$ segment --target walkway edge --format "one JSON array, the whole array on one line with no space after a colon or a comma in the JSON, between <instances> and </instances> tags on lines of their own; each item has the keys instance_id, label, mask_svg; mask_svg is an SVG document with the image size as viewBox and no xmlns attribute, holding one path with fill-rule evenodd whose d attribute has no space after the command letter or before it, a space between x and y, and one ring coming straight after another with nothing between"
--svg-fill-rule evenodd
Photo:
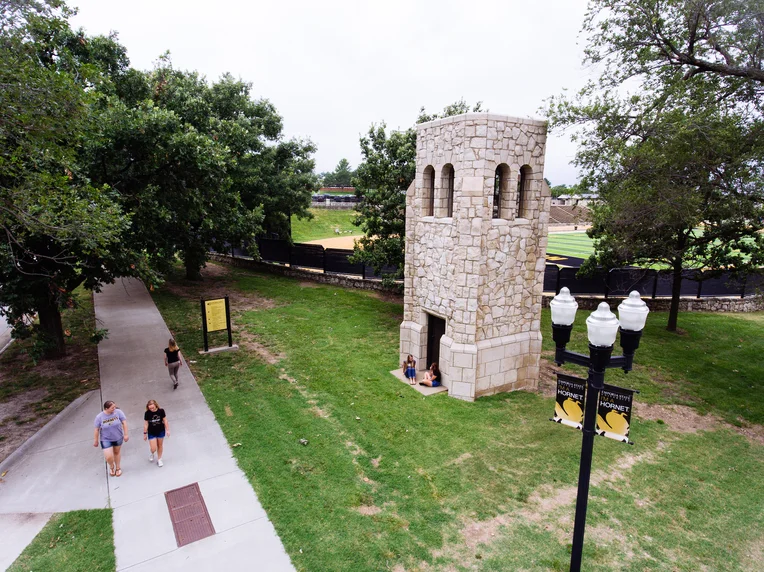
<instances>
[{"instance_id":1,"label":"walkway edge","mask_svg":"<svg viewBox=\"0 0 764 572\"><path fill-rule=\"evenodd\" d=\"M5 459L4 461L0 462L0 474L9 469L15 462L18 458L23 456L34 444L52 431L69 411L75 409L88 400L101 389L94 389L78 397L68 405Z\"/></svg>"}]
</instances>

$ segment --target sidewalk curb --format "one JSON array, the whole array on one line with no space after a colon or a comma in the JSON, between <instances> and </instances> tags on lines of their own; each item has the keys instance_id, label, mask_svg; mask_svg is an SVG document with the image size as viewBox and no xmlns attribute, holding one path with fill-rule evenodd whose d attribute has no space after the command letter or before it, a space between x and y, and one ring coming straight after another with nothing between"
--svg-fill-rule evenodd
<instances>
[{"instance_id":1,"label":"sidewalk curb","mask_svg":"<svg viewBox=\"0 0 764 572\"><path fill-rule=\"evenodd\" d=\"M0 355L2 354L10 347L14 340L11 336L8 340L1 348L0 346Z\"/></svg>"},{"instance_id":2,"label":"sidewalk curb","mask_svg":"<svg viewBox=\"0 0 764 572\"><path fill-rule=\"evenodd\" d=\"M80 396L68 405L5 459L4 461L0 462L0 474L7 470L21 457L39 440L52 431L55 427L68 412L75 409L95 395L100 392L100 389L94 389Z\"/></svg>"}]
</instances>

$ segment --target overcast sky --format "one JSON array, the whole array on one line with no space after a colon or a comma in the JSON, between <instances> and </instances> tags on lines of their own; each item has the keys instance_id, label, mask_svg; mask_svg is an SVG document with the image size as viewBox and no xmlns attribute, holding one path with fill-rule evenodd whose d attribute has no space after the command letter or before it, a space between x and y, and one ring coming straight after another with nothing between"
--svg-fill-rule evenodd
<instances>
[{"instance_id":1,"label":"overcast sky","mask_svg":"<svg viewBox=\"0 0 764 572\"><path fill-rule=\"evenodd\" d=\"M539 109L547 97L580 88L590 73L581 66L582 43L579 35L587 0L389 0L370 2L355 0L253 0L68 0L80 10L71 25L84 28L90 36L116 31L135 68L150 69L159 55L169 49L175 69L199 70L211 82L227 71L253 85L252 96L270 99L284 119L285 137L310 138L317 146L317 172L333 170L340 159L346 157L354 168L361 159L358 139L374 123L385 121L389 128L405 129L414 124L421 106L432 114L463 97L470 105L480 100L491 113L522 117L542 118ZM574 184L579 177L570 162L576 149L566 134L552 135L547 142L545 176L554 184Z\"/></svg>"}]
</instances>

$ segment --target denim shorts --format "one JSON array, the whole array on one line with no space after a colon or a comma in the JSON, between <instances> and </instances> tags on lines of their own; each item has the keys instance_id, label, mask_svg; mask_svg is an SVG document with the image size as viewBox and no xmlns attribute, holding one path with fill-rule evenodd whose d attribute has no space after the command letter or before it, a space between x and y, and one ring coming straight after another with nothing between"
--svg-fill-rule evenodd
<instances>
[{"instance_id":1,"label":"denim shorts","mask_svg":"<svg viewBox=\"0 0 764 572\"><path fill-rule=\"evenodd\" d=\"M123 443L123 439L119 439L118 441L100 441L100 444L102 449L106 449L118 446L121 446Z\"/></svg>"},{"instance_id":2,"label":"denim shorts","mask_svg":"<svg viewBox=\"0 0 764 572\"><path fill-rule=\"evenodd\" d=\"M163 430L160 434L156 435L148 434L148 440L159 439L164 439L166 434L167 433Z\"/></svg>"}]
</instances>

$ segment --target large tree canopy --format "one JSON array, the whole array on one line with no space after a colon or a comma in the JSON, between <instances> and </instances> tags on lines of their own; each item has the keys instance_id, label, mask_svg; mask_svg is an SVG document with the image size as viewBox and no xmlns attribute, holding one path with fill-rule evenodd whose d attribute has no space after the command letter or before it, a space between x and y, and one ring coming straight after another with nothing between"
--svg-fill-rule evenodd
<instances>
[{"instance_id":1,"label":"large tree canopy","mask_svg":"<svg viewBox=\"0 0 764 572\"><path fill-rule=\"evenodd\" d=\"M668 330L676 330L683 268L745 272L762 263L764 202L764 133L760 99L764 78L760 78L762 47L762 2L694 0L592 0L583 30L590 35L586 62L600 67L601 75L574 98L561 97L551 100L548 113L552 129L574 126L579 147L575 161L584 175L578 190L598 192L602 202L593 209L594 224L589 234L595 239L596 252L582 271L592 270L595 265L610 267L626 264L658 264L672 268L674 280Z\"/></svg>"},{"instance_id":2,"label":"large tree canopy","mask_svg":"<svg viewBox=\"0 0 764 572\"><path fill-rule=\"evenodd\" d=\"M0 118L0 226L3 242L0 246L0 308L13 326L15 337L24 337L35 331L39 331L43 353L53 357L66 353L59 310L72 303L71 293L80 283L92 289L121 275L149 275L143 258L121 241L121 235L130 222L108 188L96 188L82 175L76 152L82 147L93 124L92 107L98 95L83 88L98 82L104 71L99 61L80 61L82 54L73 54L65 42L53 48L54 39L67 34L68 28L65 19L70 13L61 2L4 2L0 11ZM24 315L37 313L40 324L30 327L21 319ZM105 45L110 41L105 38L98 41Z\"/></svg>"},{"instance_id":3,"label":"large tree canopy","mask_svg":"<svg viewBox=\"0 0 764 572\"><path fill-rule=\"evenodd\" d=\"M60 311L72 303L71 291L80 284L94 290L120 276L138 276L153 284L159 279L153 269L162 269L180 253L189 277L198 278L210 247L248 240L263 230L288 233L289 215L307 216L311 194L317 186L311 154L316 150L310 142L281 139L282 121L269 101L250 98L251 85L226 75L211 85L196 73L176 71L165 56L150 73L130 69L126 51L114 37L88 37L80 30L71 30L67 20L74 13L60 0L0 0L0 231L0 311L7 315L17 337L38 331L50 357L65 353ZM20 318L35 313L41 322L30 329Z\"/></svg>"},{"instance_id":4,"label":"large tree canopy","mask_svg":"<svg viewBox=\"0 0 764 572\"><path fill-rule=\"evenodd\" d=\"M764 89L764 0L595 0L590 2L583 30L592 38L585 52L588 63L603 63L606 67L600 78L603 85L618 86L627 79L639 76L649 85L660 89L664 86L666 73L671 77L678 71L686 81L698 75L717 76L727 91L734 91L737 98L758 99Z\"/></svg>"},{"instance_id":5,"label":"large tree canopy","mask_svg":"<svg viewBox=\"0 0 764 572\"><path fill-rule=\"evenodd\" d=\"M185 262L187 278L198 279L210 247L221 249L226 245L252 241L254 236L263 232L289 233L289 215L308 216L310 196L317 186L311 155L316 149L310 142L281 140L282 120L270 102L250 98L251 85L226 74L211 85L197 73L180 71L173 68L168 56L164 56L152 72L126 74L118 83L118 97L109 98L99 136L91 145L91 174L95 180L113 185L119 192L126 210L134 214L130 238L150 252L156 264L167 265L177 250Z\"/></svg>"},{"instance_id":6,"label":"large tree canopy","mask_svg":"<svg viewBox=\"0 0 764 572\"><path fill-rule=\"evenodd\" d=\"M128 95L122 99L111 96L105 98L98 129L88 144L89 174L94 182L110 185L118 194L124 209L132 214L132 223L127 236L128 242L145 250L159 268L170 264L177 250L184 261L188 278L197 279L210 247L222 248L224 243L257 233L260 212L245 209L237 191L232 188L232 173L236 167L236 155L227 144L237 131L235 121L217 116L207 83L198 74L175 71L165 59L162 66L150 73L133 74L122 88Z\"/></svg>"}]
</instances>

